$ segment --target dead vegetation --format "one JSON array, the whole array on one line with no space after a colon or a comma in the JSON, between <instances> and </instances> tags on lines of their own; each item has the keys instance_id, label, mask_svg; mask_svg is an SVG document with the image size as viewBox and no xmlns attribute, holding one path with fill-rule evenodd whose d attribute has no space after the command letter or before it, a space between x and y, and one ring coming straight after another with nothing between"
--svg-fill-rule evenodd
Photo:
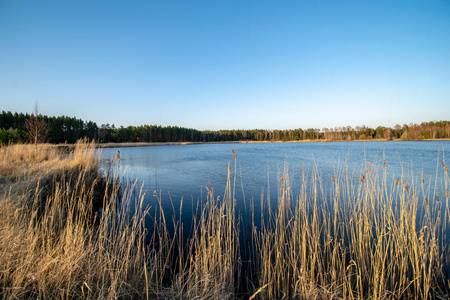
<instances>
[{"instance_id":1,"label":"dead vegetation","mask_svg":"<svg viewBox=\"0 0 450 300\"><path fill-rule=\"evenodd\" d=\"M318 169L301 173L302 188L296 194L292 189L288 168L279 174L277 207L268 207L271 201L261 196L261 206L267 212L258 223L253 202L249 208L252 230L249 244L242 245L242 218L235 209L236 156L234 152L234 173L229 165L226 191L223 199L215 195L213 187L209 187L206 202L199 206L193 221L193 230L185 232L182 222L176 218L166 219L159 194L155 193L157 207L144 206L144 189L133 185L120 187L117 177L99 173L100 160L94 145L81 141L68 153L61 153L56 147L48 145L14 145L0 148L0 294L3 299L141 298L216 299L249 297L253 299L297 298L302 299L392 299L405 298L428 299L449 297L450 288L449 273L450 263L448 187L450 183L445 162L441 174L445 193L440 193L423 179L418 182L404 176L388 181L384 165L379 167L368 163L359 178L351 178L345 170L337 170L332 177L330 190L325 191ZM252 264L244 271L242 267L243 256Z\"/></svg>"}]
</instances>

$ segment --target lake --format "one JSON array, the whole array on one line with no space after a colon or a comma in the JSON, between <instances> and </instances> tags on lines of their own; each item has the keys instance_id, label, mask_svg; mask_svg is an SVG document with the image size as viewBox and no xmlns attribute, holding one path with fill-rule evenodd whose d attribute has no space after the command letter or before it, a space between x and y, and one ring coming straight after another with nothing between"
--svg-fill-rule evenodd
<instances>
[{"instance_id":1,"label":"lake","mask_svg":"<svg viewBox=\"0 0 450 300\"><path fill-rule=\"evenodd\" d=\"M124 175L123 180L130 182L137 179L139 188L143 183L146 193L145 200L146 204L155 205L154 192L160 193L164 209L172 210L172 203L176 209L183 198L183 219L192 217L192 208L198 200L206 199L206 187L213 186L216 196L223 196L227 178L228 163L232 164L231 169L234 175L235 164L232 151L235 150L237 156L236 165L236 199L238 209L243 212L250 199L254 198L257 209L263 192L266 199L269 192L271 200L277 198L277 179L283 171L285 162L288 166L289 178L295 195L300 189L302 171L309 175L315 166L320 173L326 191L332 175L336 176L345 172L357 181L368 165L372 164L381 171L385 162L388 182L394 182L396 177L402 177L402 170L405 177L411 181L425 180L433 194L434 185L438 185L438 192L444 189L439 178L444 170L440 160L444 161L445 150L450 149L450 141L397 141L377 142L329 142L307 143L250 143L171 145L114 148L102 149L101 156L107 162L119 151L122 159L117 165L117 171Z\"/></svg>"}]
</instances>

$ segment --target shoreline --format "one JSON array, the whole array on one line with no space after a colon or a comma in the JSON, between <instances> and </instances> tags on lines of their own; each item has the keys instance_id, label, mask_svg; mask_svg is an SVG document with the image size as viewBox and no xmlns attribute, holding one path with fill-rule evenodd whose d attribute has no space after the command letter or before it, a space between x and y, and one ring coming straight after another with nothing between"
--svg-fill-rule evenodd
<instances>
[{"instance_id":1,"label":"shoreline","mask_svg":"<svg viewBox=\"0 0 450 300\"><path fill-rule=\"evenodd\" d=\"M215 142L217 141L207 142L139 142L117 143L95 143L96 147L101 148L113 148L136 147L163 146L191 145L210 144L243 144L266 143L314 143L337 142L382 142L391 141L412 142L425 141L429 142L450 141L450 138L443 138L441 139L434 139L412 140L405 140L397 139L393 140L383 139L375 139L353 140L328 140L324 139L320 140L307 140L285 141L223 141ZM62 144L58 146L68 146L63 144Z\"/></svg>"}]
</instances>

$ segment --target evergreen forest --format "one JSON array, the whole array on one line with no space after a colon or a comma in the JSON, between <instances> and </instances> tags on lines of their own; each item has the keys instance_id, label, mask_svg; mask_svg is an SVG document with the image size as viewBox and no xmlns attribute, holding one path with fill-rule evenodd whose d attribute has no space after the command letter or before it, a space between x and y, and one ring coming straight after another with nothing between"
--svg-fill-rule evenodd
<instances>
[{"instance_id":1,"label":"evergreen forest","mask_svg":"<svg viewBox=\"0 0 450 300\"><path fill-rule=\"evenodd\" d=\"M33 127L40 126L39 142L46 142L55 144L66 143L71 144L82 138L101 143L154 142L213 142L236 141L299 141L303 140L330 141L373 140L379 139L390 140L406 140L445 139L450 138L450 121L424 122L420 124L396 125L392 128L380 126L374 129L364 125L355 127L347 126L331 128L318 128L279 130L256 129L248 130L210 130L202 131L191 128L186 128L174 126L147 125L120 127L104 123L99 126L94 121L84 121L75 117L63 116L52 116L6 112L2 111L0 115L0 144L4 145L25 142L37 141L37 134L33 134Z\"/></svg>"}]
</instances>

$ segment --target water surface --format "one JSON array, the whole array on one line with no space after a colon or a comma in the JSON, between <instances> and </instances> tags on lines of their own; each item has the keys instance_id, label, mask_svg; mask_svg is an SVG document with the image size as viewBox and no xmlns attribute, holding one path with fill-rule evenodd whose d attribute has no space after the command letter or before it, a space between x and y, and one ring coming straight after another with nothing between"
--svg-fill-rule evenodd
<instances>
[{"instance_id":1,"label":"water surface","mask_svg":"<svg viewBox=\"0 0 450 300\"><path fill-rule=\"evenodd\" d=\"M138 185L144 184L144 190L147 191L145 200L149 205L155 200L154 191L160 194L165 208L177 207L182 198L185 204L205 198L206 187L213 186L216 196L223 196L226 183L229 162L234 173L235 165L232 150L237 153L236 168L237 172L236 197L238 207L243 210L244 196L247 203L253 197L258 204L263 192L266 197L269 186L271 199L276 198L277 178L287 164L294 193L300 189L300 178L302 171L309 173L315 167L320 171L325 187L331 176L345 171L356 180L369 162L381 170L384 162L387 167L388 178L401 177L402 173L408 178L413 179L423 178L433 184L436 179L436 172L442 172L441 161L445 161L445 149L450 149L450 141L408 141L398 142L330 142L308 143L251 143L176 145L140 147L111 148L102 150L102 157L108 161L120 150L122 159L117 167L130 181L138 178Z\"/></svg>"}]
</instances>

